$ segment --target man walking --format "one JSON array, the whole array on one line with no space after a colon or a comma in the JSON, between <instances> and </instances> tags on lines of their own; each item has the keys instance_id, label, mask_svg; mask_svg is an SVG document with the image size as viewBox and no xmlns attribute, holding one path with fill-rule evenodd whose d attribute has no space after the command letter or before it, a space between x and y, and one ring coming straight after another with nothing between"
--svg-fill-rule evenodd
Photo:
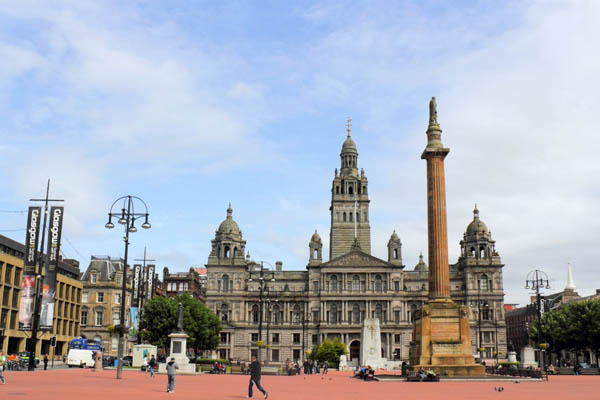
<instances>
[{"instance_id":1,"label":"man walking","mask_svg":"<svg viewBox=\"0 0 600 400\"><path fill-rule=\"evenodd\" d=\"M328 360L325 360L323 366L323 375L327 375L328 371Z\"/></svg>"},{"instance_id":2,"label":"man walking","mask_svg":"<svg viewBox=\"0 0 600 400\"><path fill-rule=\"evenodd\" d=\"M44 366L44 370L47 370L47 366L49 361L47 354L45 354L43 360Z\"/></svg>"},{"instance_id":3,"label":"man walking","mask_svg":"<svg viewBox=\"0 0 600 400\"><path fill-rule=\"evenodd\" d=\"M5 379L3 375L3 371L5 368L7 364L7 359L2 350L0 350L0 379L2 382L2 384L5 384Z\"/></svg>"},{"instance_id":4,"label":"man walking","mask_svg":"<svg viewBox=\"0 0 600 400\"><path fill-rule=\"evenodd\" d=\"M173 356L168 363L166 367L167 371L168 379L167 392L174 393L175 378L176 374L176 370L179 369L178 365L176 364L175 359Z\"/></svg>"},{"instance_id":5,"label":"man walking","mask_svg":"<svg viewBox=\"0 0 600 400\"><path fill-rule=\"evenodd\" d=\"M150 377L154 377L154 372L156 365L156 360L154 355L152 355L149 364Z\"/></svg>"},{"instance_id":6,"label":"man walking","mask_svg":"<svg viewBox=\"0 0 600 400\"><path fill-rule=\"evenodd\" d=\"M250 370L250 375L251 375L249 383L248 392L248 397L249 399L253 397L253 385L255 384L258 389L263 393L265 400L268 398L268 394L263 388L260 383L261 375L261 366L256 357L252 355L251 359Z\"/></svg>"}]
</instances>

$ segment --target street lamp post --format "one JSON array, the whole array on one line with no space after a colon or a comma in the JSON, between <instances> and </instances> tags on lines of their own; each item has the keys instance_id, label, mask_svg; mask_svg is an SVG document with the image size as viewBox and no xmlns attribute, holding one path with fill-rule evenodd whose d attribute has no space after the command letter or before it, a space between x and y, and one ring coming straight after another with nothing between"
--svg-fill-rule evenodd
<instances>
[{"instance_id":1,"label":"street lamp post","mask_svg":"<svg viewBox=\"0 0 600 400\"><path fill-rule=\"evenodd\" d=\"M257 279L259 284L259 341L262 341L263 310L263 294L268 284L269 279L265 275L265 270L270 276L270 281L273 282L275 281L275 273L267 268L262 264L267 262L261 261L260 267L259 271L255 271L249 270L249 276L248 281L251 282L253 281L253 274L256 274L258 272L258 276L256 275L254 279ZM261 359L261 352L259 347L258 354L258 358L260 362ZM266 264L270 265L269 263Z\"/></svg>"},{"instance_id":2,"label":"street lamp post","mask_svg":"<svg viewBox=\"0 0 600 400\"><path fill-rule=\"evenodd\" d=\"M114 201L110 208L108 215L108 221L105 225L106 229L111 229L115 226L112 222L113 217L118 218L118 223L124 225L125 233L124 239L125 245L121 297L120 324L118 330L119 336L118 351L117 379L121 379L122 375L125 331L126 331L125 322L125 314L127 271L128 250L129 240L129 234L137 232L135 225L135 220L143 217L145 220L141 227L148 230L151 226L148 220L149 213L146 203L140 198L136 196L128 195L121 197ZM135 203L136 201L142 204L145 212L141 213L135 211ZM123 200L123 205L120 212L113 212L114 205Z\"/></svg>"},{"instance_id":3,"label":"street lamp post","mask_svg":"<svg viewBox=\"0 0 600 400\"><path fill-rule=\"evenodd\" d=\"M272 303L277 303L278 299L276 298L272 301L270 297L267 297L266 301L267 311L267 321L266 342L266 363L268 366L269 360L269 354L270 334L270 324L272 315L273 305Z\"/></svg>"},{"instance_id":4,"label":"street lamp post","mask_svg":"<svg viewBox=\"0 0 600 400\"><path fill-rule=\"evenodd\" d=\"M525 289L530 289L534 291L536 295L536 304L537 318L540 322L542 314L541 295L541 290L546 289L550 289L549 279L546 273L540 270L536 269L529 272L526 277L526 284ZM543 370L544 366L543 353L540 350L539 355L540 362L540 366Z\"/></svg>"}]
</instances>

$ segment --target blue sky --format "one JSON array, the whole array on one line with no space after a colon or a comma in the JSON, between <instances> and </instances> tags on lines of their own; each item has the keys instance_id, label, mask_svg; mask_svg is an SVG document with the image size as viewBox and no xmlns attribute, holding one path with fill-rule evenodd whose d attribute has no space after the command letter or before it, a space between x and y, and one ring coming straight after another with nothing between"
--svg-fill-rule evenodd
<instances>
[{"instance_id":1,"label":"blue sky","mask_svg":"<svg viewBox=\"0 0 600 400\"><path fill-rule=\"evenodd\" d=\"M446 161L450 260L458 258L460 240L477 201L483 220L488 224L503 260L507 302L524 302L529 294L521 288L527 271L540 267L548 272L557 291L565 287L567 262L571 260L580 294L588 294L600 286L597 273L599 213L598 198L597 121L600 57L597 53L599 5L594 1L430 2L215 2L24 2L0 5L0 177L4 183L0 211L26 210L28 198L43 196L46 179L52 179L52 195L66 199L63 255L80 259L85 267L91 254L123 255L120 233L103 229L109 205L119 196L134 193L149 204L153 229L134 234L130 253L139 258L145 245L159 266L179 270L206 263L211 241L230 201L253 259L284 262L284 268L302 269L307 263L309 237L316 228L328 245L330 184L344 138L347 115L352 118L353 137L370 184L373 255L385 258L387 241L394 228L402 238L404 263L411 269L426 246L425 164L419 157L424 146L429 98L436 95L444 144L452 150ZM23 242L25 214L1 212L0 233Z\"/></svg>"}]
</instances>

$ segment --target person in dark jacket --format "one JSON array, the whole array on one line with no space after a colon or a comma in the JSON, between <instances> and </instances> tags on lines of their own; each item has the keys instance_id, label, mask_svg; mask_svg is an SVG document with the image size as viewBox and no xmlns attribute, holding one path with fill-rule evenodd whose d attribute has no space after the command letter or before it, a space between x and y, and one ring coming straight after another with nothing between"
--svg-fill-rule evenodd
<instances>
[{"instance_id":1,"label":"person in dark jacket","mask_svg":"<svg viewBox=\"0 0 600 400\"><path fill-rule=\"evenodd\" d=\"M157 362L154 355L152 355L150 361L148 365L149 365L150 377L154 377L154 372L157 365Z\"/></svg>"},{"instance_id":2,"label":"person in dark jacket","mask_svg":"<svg viewBox=\"0 0 600 400\"><path fill-rule=\"evenodd\" d=\"M45 354L43 360L44 366L44 370L47 370L47 366L49 361L47 354Z\"/></svg>"},{"instance_id":3,"label":"person in dark jacket","mask_svg":"<svg viewBox=\"0 0 600 400\"><path fill-rule=\"evenodd\" d=\"M255 384L258 389L263 393L265 400L268 398L268 394L263 388L260 383L261 375L261 366L254 355L251 357L250 372L250 378L248 390L248 398L253 398L253 385Z\"/></svg>"}]
</instances>

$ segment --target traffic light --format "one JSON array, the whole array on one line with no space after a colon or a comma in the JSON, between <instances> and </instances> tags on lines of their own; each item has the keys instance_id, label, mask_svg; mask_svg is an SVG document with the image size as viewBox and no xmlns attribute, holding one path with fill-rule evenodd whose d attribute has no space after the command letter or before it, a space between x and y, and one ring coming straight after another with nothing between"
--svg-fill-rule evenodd
<instances>
[{"instance_id":1,"label":"traffic light","mask_svg":"<svg viewBox=\"0 0 600 400\"><path fill-rule=\"evenodd\" d=\"M53 347L56 347L57 337L55 336L53 336L50 341L50 345Z\"/></svg>"}]
</instances>

